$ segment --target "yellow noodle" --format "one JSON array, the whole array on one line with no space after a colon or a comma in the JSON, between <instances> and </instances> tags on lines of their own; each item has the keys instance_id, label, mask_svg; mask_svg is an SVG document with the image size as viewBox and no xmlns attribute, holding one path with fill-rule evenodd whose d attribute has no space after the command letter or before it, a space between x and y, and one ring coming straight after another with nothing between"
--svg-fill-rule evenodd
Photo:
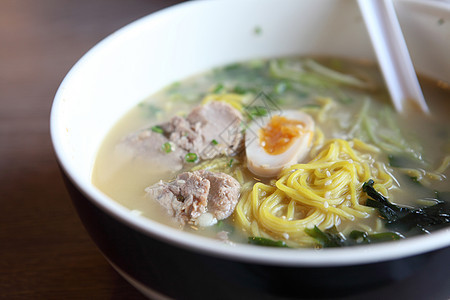
<instances>
[{"instance_id":1,"label":"yellow noodle","mask_svg":"<svg viewBox=\"0 0 450 300\"><path fill-rule=\"evenodd\" d=\"M236 218L242 225L245 230L278 240L282 238L293 245L311 244L313 240L303 231L316 225L323 230L340 224L343 219L352 220L368 218L375 210L360 203L365 200L365 194L362 190L362 184L370 179L374 180L376 189L382 192L386 197L394 182L385 164L379 162L375 163L374 155L379 153L378 149L359 140L346 141L341 139L334 139L327 142L307 164L295 164L283 170L278 180L269 184L259 182L253 185L253 189L242 197L236 208ZM362 226L354 225L355 229Z\"/></svg>"},{"instance_id":2,"label":"yellow noodle","mask_svg":"<svg viewBox=\"0 0 450 300\"><path fill-rule=\"evenodd\" d=\"M209 94L204 97L202 101L202 105L208 103L212 101L217 101L224 102L231 105L232 106L242 112L244 111L244 107L246 100L247 100L245 95L238 94L232 93L227 93L223 94Z\"/></svg>"}]
</instances>

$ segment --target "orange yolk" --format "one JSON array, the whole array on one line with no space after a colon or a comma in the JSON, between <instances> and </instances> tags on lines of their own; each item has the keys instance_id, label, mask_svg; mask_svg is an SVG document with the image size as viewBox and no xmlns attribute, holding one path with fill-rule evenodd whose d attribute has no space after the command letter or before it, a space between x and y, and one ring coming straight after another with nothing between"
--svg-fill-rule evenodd
<instances>
[{"instance_id":1,"label":"orange yolk","mask_svg":"<svg viewBox=\"0 0 450 300\"><path fill-rule=\"evenodd\" d=\"M296 120L288 119L282 116L274 116L264 128L260 129L259 136L260 144L267 153L273 155L277 155L283 153L288 149L295 139L300 136L304 127L304 123Z\"/></svg>"}]
</instances>

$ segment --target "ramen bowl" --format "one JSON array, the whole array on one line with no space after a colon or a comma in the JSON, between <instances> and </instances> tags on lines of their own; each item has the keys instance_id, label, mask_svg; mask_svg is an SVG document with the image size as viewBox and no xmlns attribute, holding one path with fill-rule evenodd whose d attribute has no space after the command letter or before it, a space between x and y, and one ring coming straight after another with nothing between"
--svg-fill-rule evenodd
<instances>
[{"instance_id":1,"label":"ramen bowl","mask_svg":"<svg viewBox=\"0 0 450 300\"><path fill-rule=\"evenodd\" d=\"M283 298L331 297L355 294L406 279L450 245L450 229L445 229L395 242L342 248L320 249L285 249L253 246L244 244L226 245L219 241L181 231L135 214L106 195L92 184L91 177L94 162L101 143L111 127L128 111L143 99L171 83L217 66L250 59L300 55L316 55L375 60L374 52L356 2L350 1L300 1L290 0L278 1L256 0L241 1L227 0L223 1L197 1L180 4L160 11L129 24L100 42L81 58L65 77L55 97L51 114L51 132L53 144L67 187L79 216L91 237L110 264L126 279L147 296L157 298L194 299L213 298L217 299L246 298L272 299ZM439 2L419 1L395 1L396 9L416 68L422 74L450 83L450 6Z\"/></svg>"}]
</instances>

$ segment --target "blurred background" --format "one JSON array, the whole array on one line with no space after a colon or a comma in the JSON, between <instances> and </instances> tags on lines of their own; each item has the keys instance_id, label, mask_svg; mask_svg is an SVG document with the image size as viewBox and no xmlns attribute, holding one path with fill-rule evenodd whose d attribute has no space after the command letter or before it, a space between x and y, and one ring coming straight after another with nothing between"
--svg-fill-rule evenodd
<instances>
[{"instance_id":1,"label":"blurred background","mask_svg":"<svg viewBox=\"0 0 450 300\"><path fill-rule=\"evenodd\" d=\"M62 182L51 144L49 130L49 119L52 100L61 81L76 61L95 44L111 33L136 19L181 1L170 0L0 0L0 220L0 299L144 299L141 295L112 269L90 239L77 216Z\"/></svg>"}]
</instances>

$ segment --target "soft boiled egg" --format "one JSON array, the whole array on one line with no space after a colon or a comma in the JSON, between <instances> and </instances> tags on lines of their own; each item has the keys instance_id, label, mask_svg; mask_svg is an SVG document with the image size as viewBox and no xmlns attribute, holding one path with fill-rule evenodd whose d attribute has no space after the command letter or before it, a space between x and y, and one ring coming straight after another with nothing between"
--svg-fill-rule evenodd
<instances>
[{"instance_id":1,"label":"soft boiled egg","mask_svg":"<svg viewBox=\"0 0 450 300\"><path fill-rule=\"evenodd\" d=\"M311 147L314 130L314 120L307 114L297 110L285 110L268 116L254 119L246 131L246 138L245 142L246 146L247 165L250 171L256 175L263 177L274 177L278 175L283 168L299 162L306 157Z\"/></svg>"}]
</instances>

